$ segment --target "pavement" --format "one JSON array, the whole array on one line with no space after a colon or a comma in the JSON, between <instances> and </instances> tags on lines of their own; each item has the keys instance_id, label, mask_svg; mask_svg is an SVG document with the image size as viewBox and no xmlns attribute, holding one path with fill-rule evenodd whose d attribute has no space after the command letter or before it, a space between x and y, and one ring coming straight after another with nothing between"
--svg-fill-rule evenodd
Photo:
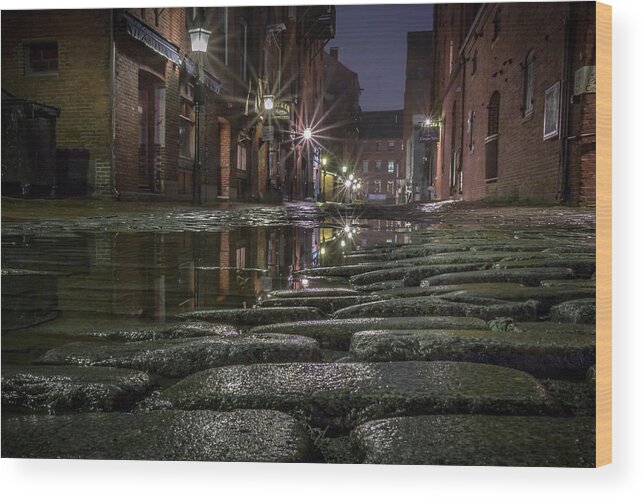
<instances>
[{"instance_id":1,"label":"pavement","mask_svg":"<svg viewBox=\"0 0 643 499\"><path fill-rule=\"evenodd\" d=\"M595 215L592 209L555 206L493 206L480 203L435 203L421 205L348 207L358 217L401 220L418 225L411 244L376 246L349 252L344 265L300 270L299 275L323 286L265 294L255 308L202 310L180 314L171 323L136 330L68 332L69 342L51 349L28 366L2 366L2 457L57 457L119 459L250 460L301 462L592 467L595 463ZM85 201L18 201L2 199L2 235L94 230L111 231L206 231L228 226L314 224L345 207L310 203L212 208ZM93 428L102 428L100 443L93 442Z\"/></svg>"}]
</instances>

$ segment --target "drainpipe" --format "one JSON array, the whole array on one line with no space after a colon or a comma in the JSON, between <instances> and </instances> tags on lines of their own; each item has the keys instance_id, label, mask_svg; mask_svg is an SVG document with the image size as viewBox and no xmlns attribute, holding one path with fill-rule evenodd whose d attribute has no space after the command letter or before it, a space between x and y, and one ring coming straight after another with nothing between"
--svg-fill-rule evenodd
<instances>
[{"instance_id":1,"label":"drainpipe","mask_svg":"<svg viewBox=\"0 0 643 499\"><path fill-rule=\"evenodd\" d=\"M561 203L570 201L569 182L569 146L568 142L570 123L570 112L571 86L572 52L573 46L571 40L571 22L568 16L564 22L564 45L561 81L561 131L559 141L560 146L559 157L559 198Z\"/></svg>"},{"instance_id":2,"label":"drainpipe","mask_svg":"<svg viewBox=\"0 0 643 499\"><path fill-rule=\"evenodd\" d=\"M114 24L114 20L115 10L109 10L109 15L110 19L109 23L110 39L109 37L110 49L110 95L111 127L111 139L110 143L111 165L110 185L112 197L118 198L119 195L116 189L116 174L115 145L116 128L115 105L115 55Z\"/></svg>"},{"instance_id":3,"label":"drainpipe","mask_svg":"<svg viewBox=\"0 0 643 499\"><path fill-rule=\"evenodd\" d=\"M465 108L465 93L466 71L466 57L463 52L462 56L462 62L461 66L462 74L461 97L461 116L460 139L460 152L458 160L459 166L460 175L460 179L459 186L456 186L462 195L461 188L463 184L463 172L462 167L464 152L464 145L465 115L466 117Z\"/></svg>"}]
</instances>

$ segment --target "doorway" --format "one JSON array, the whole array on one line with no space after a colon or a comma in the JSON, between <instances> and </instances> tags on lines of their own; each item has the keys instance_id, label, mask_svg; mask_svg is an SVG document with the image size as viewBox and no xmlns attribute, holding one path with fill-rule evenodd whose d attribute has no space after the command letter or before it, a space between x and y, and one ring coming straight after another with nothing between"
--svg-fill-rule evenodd
<instances>
[{"instance_id":1,"label":"doorway","mask_svg":"<svg viewBox=\"0 0 643 499\"><path fill-rule=\"evenodd\" d=\"M138 99L139 125L138 144L139 148L138 189L149 192L161 192L161 167L164 143L165 119L165 91L162 80L148 72L140 71L139 76Z\"/></svg>"}]
</instances>

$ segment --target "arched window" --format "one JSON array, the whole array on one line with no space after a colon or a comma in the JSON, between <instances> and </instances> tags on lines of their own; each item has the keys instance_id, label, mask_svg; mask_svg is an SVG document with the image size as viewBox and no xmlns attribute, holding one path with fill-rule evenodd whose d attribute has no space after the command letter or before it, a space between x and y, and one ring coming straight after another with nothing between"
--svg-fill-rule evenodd
<instances>
[{"instance_id":1,"label":"arched window","mask_svg":"<svg viewBox=\"0 0 643 499\"><path fill-rule=\"evenodd\" d=\"M534 80L534 51L530 50L527 54L524 66L524 86L523 109L523 116L528 116L533 112Z\"/></svg>"},{"instance_id":2,"label":"arched window","mask_svg":"<svg viewBox=\"0 0 643 499\"><path fill-rule=\"evenodd\" d=\"M485 141L485 177L487 182L493 182L497 180L498 174L498 148L499 126L500 95L497 91L492 94L487 110L488 112L488 126L487 137Z\"/></svg>"}]
</instances>

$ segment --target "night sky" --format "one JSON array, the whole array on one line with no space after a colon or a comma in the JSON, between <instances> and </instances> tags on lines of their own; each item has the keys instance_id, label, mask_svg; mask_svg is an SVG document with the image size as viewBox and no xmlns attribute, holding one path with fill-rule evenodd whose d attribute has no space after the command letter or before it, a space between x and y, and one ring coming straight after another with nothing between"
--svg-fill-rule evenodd
<instances>
[{"instance_id":1,"label":"night sky","mask_svg":"<svg viewBox=\"0 0 643 499\"><path fill-rule=\"evenodd\" d=\"M431 4L384 4L380 5L337 5L337 16L336 37L328 43L327 48L339 46L339 61L359 75L360 86L364 89L361 95L360 104L363 111L403 109L406 59L406 32L411 31L423 31L432 29L433 19L433 8Z\"/></svg>"}]
</instances>

